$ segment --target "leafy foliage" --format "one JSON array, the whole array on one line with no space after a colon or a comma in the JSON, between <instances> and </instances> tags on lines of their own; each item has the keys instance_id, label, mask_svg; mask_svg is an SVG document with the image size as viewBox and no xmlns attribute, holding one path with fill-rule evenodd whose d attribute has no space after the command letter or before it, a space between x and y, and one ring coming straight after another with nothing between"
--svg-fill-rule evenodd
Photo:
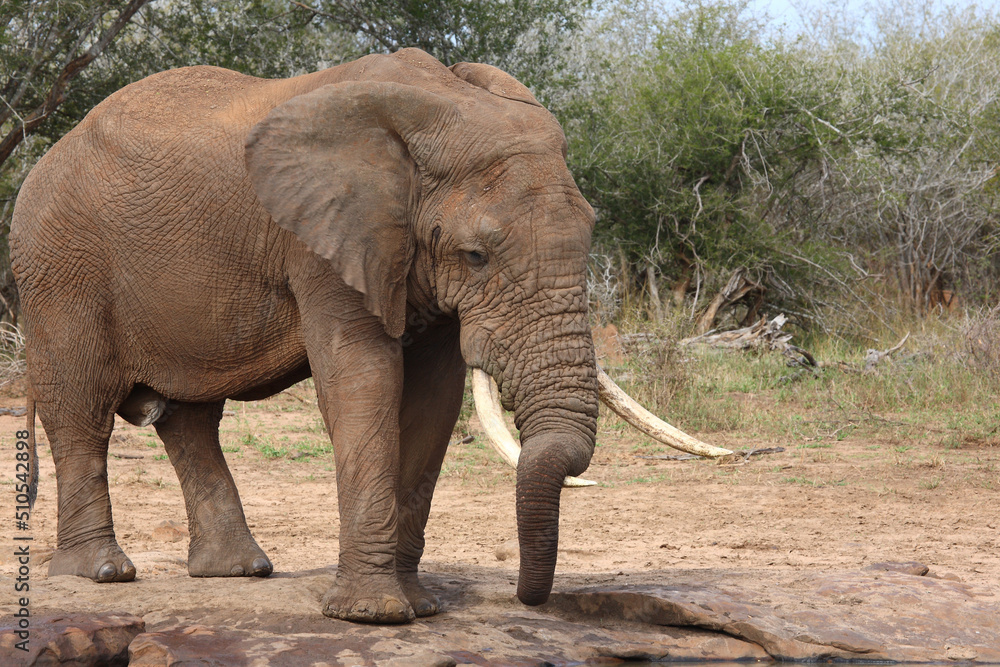
<instances>
[{"instance_id":1,"label":"leafy foliage","mask_svg":"<svg viewBox=\"0 0 1000 667\"><path fill-rule=\"evenodd\" d=\"M393 52L405 47L421 48L448 65L463 61L489 63L509 72L533 89L542 99L550 88L565 85L565 65L563 55L568 40L580 25L591 0L392 0L319 0L311 5L295 2L296 7L309 7L320 22L334 24L355 34L359 50L366 52Z\"/></svg>"},{"instance_id":2,"label":"leafy foliage","mask_svg":"<svg viewBox=\"0 0 1000 667\"><path fill-rule=\"evenodd\" d=\"M869 321L888 327L885 310L899 306L919 314L955 305L950 296L960 292L963 304L978 305L994 301L1000 272L997 202L1000 123L1000 20L988 10L930 9L915 2L882 2L865 26L834 8L812 16L806 33L790 39L750 10L749 0L690 0L669 10L651 0L428 0L130 0L8 0L0 8L0 140L17 150L0 154L0 225L6 225L18 186L35 160L107 94L157 70L195 64L218 65L258 76L282 77L326 67L369 53L417 45L449 64L462 60L492 63L514 74L560 117L569 139L571 168L599 215L597 238L606 255L592 277L613 292L614 311L637 289L656 296L658 276L666 278L674 301L692 317L706 312L739 275L753 290L736 289L745 319L768 307L829 329L833 312L847 329L861 331ZM0 310L15 299L9 277L0 281Z\"/></svg>"},{"instance_id":3,"label":"leafy foliage","mask_svg":"<svg viewBox=\"0 0 1000 667\"><path fill-rule=\"evenodd\" d=\"M835 19L815 36L787 41L748 14L746 2L725 0L712 4L696 3L658 19L646 34L620 30L648 8L641 4L624 5L624 14L590 27L605 39L603 48L585 58L591 65L586 87L559 111L571 138L571 158L581 187L599 210L599 236L605 245L621 245L638 275L648 280L650 266L669 278L674 288L694 299L692 314L723 290L734 270L743 268L763 287L769 307L800 315L799 322L825 323L833 311L857 331L865 321L888 322L882 312L899 304L917 313L950 306L956 289L986 300L996 282L998 123L1000 87L997 18L977 11L925 13L897 3L882 10L867 44Z\"/></svg>"}]
</instances>

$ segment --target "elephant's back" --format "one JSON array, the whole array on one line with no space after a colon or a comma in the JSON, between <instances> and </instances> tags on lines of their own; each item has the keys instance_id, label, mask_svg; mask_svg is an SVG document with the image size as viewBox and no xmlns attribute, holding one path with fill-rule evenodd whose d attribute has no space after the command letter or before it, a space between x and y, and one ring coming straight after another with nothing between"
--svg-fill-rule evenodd
<instances>
[{"instance_id":1,"label":"elephant's back","mask_svg":"<svg viewBox=\"0 0 1000 667\"><path fill-rule=\"evenodd\" d=\"M165 199L178 202L212 199L215 194L198 190L214 187L229 194L245 180L241 143L252 125L267 113L266 104L255 104L256 91L270 82L216 67L198 66L161 72L124 87L101 102L39 160L24 183L18 203L21 230L33 236L45 232L40 226L60 225L63 235L98 233L104 228L116 235L121 224L137 225L166 213ZM126 217L119 215L126 206L131 214Z\"/></svg>"},{"instance_id":2,"label":"elephant's back","mask_svg":"<svg viewBox=\"0 0 1000 667\"><path fill-rule=\"evenodd\" d=\"M233 235L237 230L221 228L239 219L244 225L267 225L268 219L252 196L239 196L252 191L243 160L243 140L250 129L272 106L259 91L272 83L220 68L200 66L165 71L124 87L100 103L41 159L27 179L17 206L22 209L17 225L21 237L57 237L67 243L75 241L94 244L93 251L112 255L132 238L150 251L146 260L180 251L176 243L186 239L189 244L204 245Z\"/></svg>"},{"instance_id":3,"label":"elephant's back","mask_svg":"<svg viewBox=\"0 0 1000 667\"><path fill-rule=\"evenodd\" d=\"M273 105L264 93L272 82L216 67L194 66L161 72L129 85L114 93L94 108L72 133L83 135L97 150L110 151L123 158L141 159L154 157L162 151L181 147L189 153L198 154L207 146L215 150L223 138L238 143L251 126L260 120Z\"/></svg>"},{"instance_id":4,"label":"elephant's back","mask_svg":"<svg viewBox=\"0 0 1000 667\"><path fill-rule=\"evenodd\" d=\"M214 67L191 67L159 73L119 90L94 108L82 122L53 146L29 174L20 193L11 232L12 260L24 300L58 298L55 293L83 289L116 309L153 298L158 303L151 309L192 306L208 292L217 293L227 309L255 298L245 290L268 293L271 284L283 282L282 252L290 234L275 226L254 196L244 165L242 140L267 109L258 90L272 83ZM238 274L256 275L255 285L238 284L230 276ZM86 285L74 286L68 276L86 277Z\"/></svg>"}]
</instances>

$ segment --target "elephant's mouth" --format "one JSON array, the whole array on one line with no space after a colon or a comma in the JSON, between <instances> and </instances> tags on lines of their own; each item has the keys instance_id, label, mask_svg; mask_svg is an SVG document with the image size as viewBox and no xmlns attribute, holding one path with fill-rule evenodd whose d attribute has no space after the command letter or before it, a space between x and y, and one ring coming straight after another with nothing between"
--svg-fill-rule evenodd
<instances>
[{"instance_id":1,"label":"elephant's mouth","mask_svg":"<svg viewBox=\"0 0 1000 667\"><path fill-rule=\"evenodd\" d=\"M639 430L660 442L678 450L699 456L716 457L731 455L732 451L705 443L683 432L652 414L620 388L603 370L598 367L599 397L604 403L627 422ZM473 372L472 385L477 414L490 441L506 463L517 469L521 448L507 428L502 416L503 412L496 383L483 369L475 368ZM567 476L563 482L563 487L580 487L596 485L593 481Z\"/></svg>"}]
</instances>

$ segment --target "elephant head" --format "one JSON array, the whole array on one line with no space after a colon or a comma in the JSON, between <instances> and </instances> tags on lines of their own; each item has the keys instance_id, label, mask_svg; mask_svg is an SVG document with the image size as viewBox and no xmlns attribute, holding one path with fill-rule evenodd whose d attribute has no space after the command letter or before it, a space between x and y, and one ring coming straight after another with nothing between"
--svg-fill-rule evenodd
<instances>
[{"instance_id":1,"label":"elephant head","mask_svg":"<svg viewBox=\"0 0 1000 667\"><path fill-rule=\"evenodd\" d=\"M393 69L381 80L346 81L322 86L285 101L254 127L246 141L246 162L251 182L263 206L280 226L295 233L312 251L330 260L345 282L363 294L367 310L379 317L387 333L405 343L408 318L412 328L429 317L450 317L460 324L461 351L467 364L495 378L503 407L513 411L522 446L517 462L517 515L521 557L518 597L527 604L539 604L548 598L556 560L559 502L563 479L586 470L594 450L598 409L598 376L588 324L585 277L594 213L575 185L565 163L566 141L559 125L522 84L493 67L461 63L449 69L417 51L423 69L404 84Z\"/></svg>"}]
</instances>

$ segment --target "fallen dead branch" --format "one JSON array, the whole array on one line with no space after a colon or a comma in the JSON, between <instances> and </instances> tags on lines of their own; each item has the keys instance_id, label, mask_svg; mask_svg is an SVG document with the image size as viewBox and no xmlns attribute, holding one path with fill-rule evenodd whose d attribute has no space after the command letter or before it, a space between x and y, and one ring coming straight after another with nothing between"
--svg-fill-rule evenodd
<instances>
[{"instance_id":1,"label":"fallen dead branch","mask_svg":"<svg viewBox=\"0 0 1000 667\"><path fill-rule=\"evenodd\" d=\"M741 350L778 351L788 358L790 365L817 367L817 362L809 352L791 343L792 334L782 330L788 316L780 313L769 321L765 315L751 326L723 332L708 332L679 341L680 346L696 345Z\"/></svg>"},{"instance_id":2,"label":"fallen dead branch","mask_svg":"<svg viewBox=\"0 0 1000 667\"><path fill-rule=\"evenodd\" d=\"M774 453L778 453L786 451L784 447L770 447L768 448L754 448L747 450L742 450L734 451L732 456L738 459L742 458L743 461L747 461L752 456ZM651 460L683 461L700 459L704 461L704 457L686 454L680 455L640 455L636 458Z\"/></svg>"},{"instance_id":3,"label":"fallen dead branch","mask_svg":"<svg viewBox=\"0 0 1000 667\"><path fill-rule=\"evenodd\" d=\"M894 346L885 350L867 349L863 366L856 366L842 361L818 362L811 353L791 343L792 334L782 329L788 318L783 314L779 314L769 321L765 316L750 326L722 332L711 331L681 340L678 344L682 346L702 346L736 350L779 351L788 359L788 365L806 368L815 372L816 369L832 369L847 373L862 373L867 374L875 372L878 365L900 350L909 338L909 332Z\"/></svg>"},{"instance_id":4,"label":"fallen dead branch","mask_svg":"<svg viewBox=\"0 0 1000 667\"><path fill-rule=\"evenodd\" d=\"M709 331L699 335L681 340L679 344L683 346L698 344L714 347L741 349L747 349L766 346L770 349L779 349L791 340L792 334L781 331L788 318L783 314L779 314L769 321L765 316L750 326L734 330L719 332Z\"/></svg>"},{"instance_id":5,"label":"fallen dead branch","mask_svg":"<svg viewBox=\"0 0 1000 667\"><path fill-rule=\"evenodd\" d=\"M729 457L724 461L720 462L720 466L741 466L748 463L751 456L763 454L785 452L785 447L772 447L770 448L754 448L749 450L735 451L733 457Z\"/></svg>"},{"instance_id":6,"label":"fallen dead branch","mask_svg":"<svg viewBox=\"0 0 1000 667\"><path fill-rule=\"evenodd\" d=\"M683 461L692 460L704 460L704 457L688 454L682 454L678 455L641 455L636 457L641 459L656 460Z\"/></svg>"},{"instance_id":7,"label":"fallen dead branch","mask_svg":"<svg viewBox=\"0 0 1000 667\"><path fill-rule=\"evenodd\" d=\"M894 353L901 349L909 337L909 331L898 344L893 347L886 350L880 351L872 349L867 349L864 367L862 370L863 373L870 373L875 371L876 367L880 362L889 357Z\"/></svg>"},{"instance_id":8,"label":"fallen dead branch","mask_svg":"<svg viewBox=\"0 0 1000 667\"><path fill-rule=\"evenodd\" d=\"M756 448L752 448L748 450L740 450L733 453L737 456L743 456L744 460L748 460L751 456L775 453L780 453L786 451L784 447L777 446L779 447Z\"/></svg>"}]
</instances>

